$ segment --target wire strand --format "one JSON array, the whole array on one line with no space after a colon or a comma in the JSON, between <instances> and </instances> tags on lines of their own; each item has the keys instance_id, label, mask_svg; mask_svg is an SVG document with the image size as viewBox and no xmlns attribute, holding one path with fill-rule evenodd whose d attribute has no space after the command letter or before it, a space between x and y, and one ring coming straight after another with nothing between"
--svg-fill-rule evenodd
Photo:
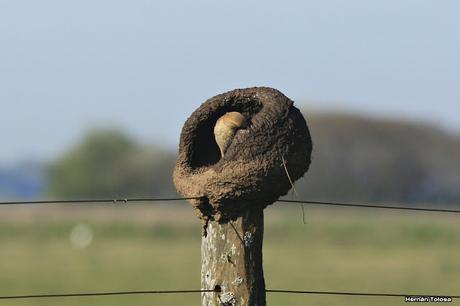
<instances>
[{"instance_id":1,"label":"wire strand","mask_svg":"<svg viewBox=\"0 0 460 306\"><path fill-rule=\"evenodd\" d=\"M209 293L213 292L218 293L222 291L217 289L184 290L155 290L133 291L94 292L74 293L50 294L15 295L9 296L0 296L0 300L13 299L25 299L48 298L57 298L80 297L105 296L128 295L157 294L177 294L200 293ZM363 292L324 291L313 291L295 290L273 289L266 289L265 292L268 293L300 294L325 295L359 296L378 297L438 297L460 298L460 295L444 295L418 294L396 293L385 293Z\"/></svg>"},{"instance_id":2,"label":"wire strand","mask_svg":"<svg viewBox=\"0 0 460 306\"><path fill-rule=\"evenodd\" d=\"M394 293L381 293L359 292L352 292L330 291L309 291L293 290L271 289L267 289L266 292L269 293L277 293L300 294L305 294L328 295L333 295L356 296L361 296L384 297L405 297L409 296L414 297L441 297L460 298L460 295L446 295L416 294Z\"/></svg>"},{"instance_id":3,"label":"wire strand","mask_svg":"<svg viewBox=\"0 0 460 306\"><path fill-rule=\"evenodd\" d=\"M370 205L366 204L346 203L335 202L315 201L310 201L306 200L302 201L298 200L282 200L282 199L277 202L292 203L299 203L317 205L341 206L348 207L371 208L387 209L402 210L422 211L429 212L457 213L460 213L460 210L444 209L431 208L417 207L399 206L379 205Z\"/></svg>"},{"instance_id":4,"label":"wire strand","mask_svg":"<svg viewBox=\"0 0 460 306\"><path fill-rule=\"evenodd\" d=\"M74 293L50 294L42 294L22 295L0 296L0 300L11 299L21 299L44 298L54 298L77 297L104 296L125 295L153 294L173 294L192 293L215 292L221 292L212 288L207 290L203 289L201 290L157 290L135 291L129 291L107 292L96 292Z\"/></svg>"},{"instance_id":5,"label":"wire strand","mask_svg":"<svg viewBox=\"0 0 460 306\"><path fill-rule=\"evenodd\" d=\"M174 198L130 198L108 199L85 199L63 200L44 200L22 201L4 201L0 202L0 205L22 205L45 204L69 204L92 203L103 203L122 204L126 204L129 202L156 202L175 201L195 199L200 199L200 197L176 197Z\"/></svg>"},{"instance_id":6,"label":"wire strand","mask_svg":"<svg viewBox=\"0 0 460 306\"><path fill-rule=\"evenodd\" d=\"M127 204L130 202L164 202L169 201L194 200L202 199L202 197L175 197L173 198L130 198L108 199L86 199L64 200L51 200L17 201L6 201L0 202L0 205L23 205L46 204L70 204L93 203ZM460 213L460 210L417 207L402 206L380 205L376 205L351 203L319 201L301 200L286 200L280 199L275 202L286 203L295 203L316 205L339 206L348 207L369 208L386 209L419 211L448 213Z\"/></svg>"}]
</instances>

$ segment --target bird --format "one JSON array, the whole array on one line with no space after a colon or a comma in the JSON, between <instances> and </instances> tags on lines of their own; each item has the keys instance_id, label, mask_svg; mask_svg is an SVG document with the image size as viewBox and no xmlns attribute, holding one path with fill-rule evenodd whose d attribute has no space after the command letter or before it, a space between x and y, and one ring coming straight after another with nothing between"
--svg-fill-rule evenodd
<instances>
[{"instance_id":1,"label":"bird","mask_svg":"<svg viewBox=\"0 0 460 306\"><path fill-rule=\"evenodd\" d=\"M246 119L241 113L232 111L234 112L228 112L219 118L216 123L214 129L214 134L216 142L219 147L221 154L223 158L226 151L230 145L238 129L243 129L247 127Z\"/></svg>"}]
</instances>

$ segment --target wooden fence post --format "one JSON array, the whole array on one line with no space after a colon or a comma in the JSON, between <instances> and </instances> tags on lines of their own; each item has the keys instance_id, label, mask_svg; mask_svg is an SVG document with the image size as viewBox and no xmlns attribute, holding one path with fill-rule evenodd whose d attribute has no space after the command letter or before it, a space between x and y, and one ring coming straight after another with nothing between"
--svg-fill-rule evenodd
<instances>
[{"instance_id":1,"label":"wooden fence post","mask_svg":"<svg viewBox=\"0 0 460 306\"><path fill-rule=\"evenodd\" d=\"M201 288L217 288L222 292L218 294L212 293L202 293L202 306L223 305L227 306L242 305L249 305L266 306L265 287L262 262L262 247L264 227L263 208L256 207L245 211L235 221L231 221L221 224L215 221L208 222L207 235L202 237L201 254Z\"/></svg>"}]
</instances>

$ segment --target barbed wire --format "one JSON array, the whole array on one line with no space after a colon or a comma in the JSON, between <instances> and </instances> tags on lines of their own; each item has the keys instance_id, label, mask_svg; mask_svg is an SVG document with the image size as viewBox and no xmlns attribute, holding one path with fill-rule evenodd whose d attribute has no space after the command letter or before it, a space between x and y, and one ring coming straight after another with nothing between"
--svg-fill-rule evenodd
<instances>
[{"instance_id":1,"label":"barbed wire","mask_svg":"<svg viewBox=\"0 0 460 306\"><path fill-rule=\"evenodd\" d=\"M95 203L127 204L131 202L165 202L170 201L193 200L193 199L198 200L203 198L201 197L173 197L171 198L127 198L85 199L63 200L43 200L21 201L0 201L0 205L23 205L46 204L72 204ZM301 200L288 200L280 199L275 202L286 203L291 203L315 205L338 206L346 207L365 208L390 209L395 210L405 210L431 212L452 213L460 213L460 210L435 208L405 206L387 205L362 204L356 203L333 202L323 201Z\"/></svg>"},{"instance_id":2,"label":"barbed wire","mask_svg":"<svg viewBox=\"0 0 460 306\"><path fill-rule=\"evenodd\" d=\"M97 292L70 293L52 294L40 294L22 295L0 296L0 300L25 299L59 298L80 297L108 296L125 295L135 295L158 294L177 294L200 293L219 293L222 291L217 285L215 289L182 290L149 290L127 291ZM331 291L311 291L295 290L273 289L266 289L265 292L270 293L297 294L324 295L360 296L377 297L416 297L453 298L460 298L460 295L419 294L399 293L386 293L364 292Z\"/></svg>"}]
</instances>

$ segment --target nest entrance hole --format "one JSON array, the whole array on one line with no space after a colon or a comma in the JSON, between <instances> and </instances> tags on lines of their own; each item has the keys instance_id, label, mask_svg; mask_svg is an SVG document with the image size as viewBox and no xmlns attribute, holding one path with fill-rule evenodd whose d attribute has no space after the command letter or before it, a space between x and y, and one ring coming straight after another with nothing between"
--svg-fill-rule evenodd
<instances>
[{"instance_id":1,"label":"nest entrance hole","mask_svg":"<svg viewBox=\"0 0 460 306\"><path fill-rule=\"evenodd\" d=\"M195 128L196 129L192 140L191 147L190 167L195 170L204 167L209 167L218 162L221 158L220 150L215 140L214 131L214 127L218 119L226 113L234 111L242 114L247 120L248 128L251 124L252 118L263 108L263 104L259 101L252 99L237 99L233 98L226 101L222 101L220 106L216 109L208 114L207 118L199 123Z\"/></svg>"}]
</instances>

